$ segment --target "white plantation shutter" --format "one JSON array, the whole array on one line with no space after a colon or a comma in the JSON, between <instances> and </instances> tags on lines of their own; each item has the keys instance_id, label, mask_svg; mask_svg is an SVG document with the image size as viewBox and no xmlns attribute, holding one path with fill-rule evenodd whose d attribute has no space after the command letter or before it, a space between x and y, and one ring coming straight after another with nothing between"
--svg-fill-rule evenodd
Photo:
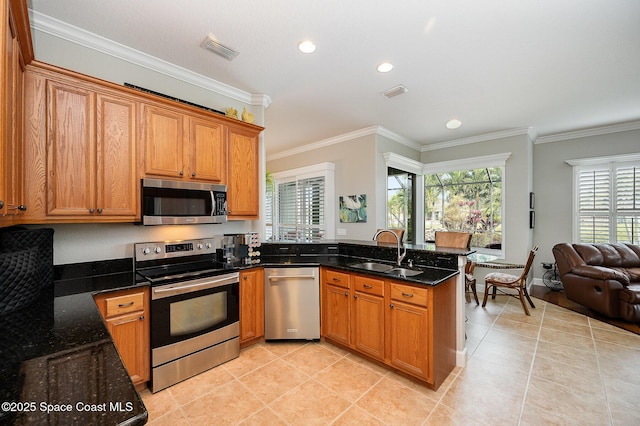
<instances>
[{"instance_id":1,"label":"white plantation shutter","mask_svg":"<svg viewBox=\"0 0 640 426\"><path fill-rule=\"evenodd\" d=\"M328 189L333 187L333 165L326 163L316 172L300 174L289 175L284 177L276 177L276 185L274 209L274 239L296 241L314 241L326 238L331 225L328 220L334 212L331 211L333 192L329 193ZM333 234L328 237L333 238Z\"/></svg>"},{"instance_id":2,"label":"white plantation shutter","mask_svg":"<svg viewBox=\"0 0 640 426\"><path fill-rule=\"evenodd\" d=\"M624 242L638 244L640 239L640 164L626 163L609 163L598 166L578 167L576 176L577 220L578 238L579 242L587 243Z\"/></svg>"},{"instance_id":3,"label":"white plantation shutter","mask_svg":"<svg viewBox=\"0 0 640 426\"><path fill-rule=\"evenodd\" d=\"M616 171L616 199L617 221L617 241L622 242L636 243L640 242L640 166L628 166L626 167L618 167Z\"/></svg>"},{"instance_id":4,"label":"white plantation shutter","mask_svg":"<svg viewBox=\"0 0 640 426\"><path fill-rule=\"evenodd\" d=\"M610 241L610 214L611 186L610 171L608 167L603 169L587 170L579 171L578 192L579 218L579 241L585 243L598 243Z\"/></svg>"}]
</instances>

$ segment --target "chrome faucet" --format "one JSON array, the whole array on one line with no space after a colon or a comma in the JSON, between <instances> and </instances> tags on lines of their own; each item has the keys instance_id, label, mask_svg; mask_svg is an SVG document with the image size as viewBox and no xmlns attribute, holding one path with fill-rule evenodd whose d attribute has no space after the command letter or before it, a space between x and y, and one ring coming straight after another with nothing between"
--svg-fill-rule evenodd
<instances>
[{"instance_id":1,"label":"chrome faucet","mask_svg":"<svg viewBox=\"0 0 640 426\"><path fill-rule=\"evenodd\" d=\"M399 236L394 232L388 229L381 229L383 230L378 230L375 234L373 238L374 241L377 241L378 236L382 233L386 232L390 233L396 238L397 244L397 265L400 266L402 261L406 255L406 247L403 246L403 251L401 254L401 241Z\"/></svg>"}]
</instances>

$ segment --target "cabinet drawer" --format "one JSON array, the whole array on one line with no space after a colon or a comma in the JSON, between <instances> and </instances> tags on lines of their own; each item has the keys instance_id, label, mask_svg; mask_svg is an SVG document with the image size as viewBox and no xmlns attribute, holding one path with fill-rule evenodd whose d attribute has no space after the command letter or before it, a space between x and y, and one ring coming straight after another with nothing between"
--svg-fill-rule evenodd
<instances>
[{"instance_id":1,"label":"cabinet drawer","mask_svg":"<svg viewBox=\"0 0 640 426\"><path fill-rule=\"evenodd\" d=\"M144 309L144 292L140 292L122 296L110 297L105 298L106 306L106 318L131 312L140 311Z\"/></svg>"},{"instance_id":2,"label":"cabinet drawer","mask_svg":"<svg viewBox=\"0 0 640 426\"><path fill-rule=\"evenodd\" d=\"M367 277L359 276L354 276L354 286L356 291L363 292L369 294L381 296L385 295L384 294L384 281Z\"/></svg>"},{"instance_id":3,"label":"cabinet drawer","mask_svg":"<svg viewBox=\"0 0 640 426\"><path fill-rule=\"evenodd\" d=\"M349 278L350 278L348 274L342 273L335 271L330 270L326 270L325 277L325 283L346 288L350 288L349 282Z\"/></svg>"},{"instance_id":4,"label":"cabinet drawer","mask_svg":"<svg viewBox=\"0 0 640 426\"><path fill-rule=\"evenodd\" d=\"M420 306L427 307L428 305L428 289L417 287L392 283L390 284L391 291L391 299Z\"/></svg>"}]
</instances>

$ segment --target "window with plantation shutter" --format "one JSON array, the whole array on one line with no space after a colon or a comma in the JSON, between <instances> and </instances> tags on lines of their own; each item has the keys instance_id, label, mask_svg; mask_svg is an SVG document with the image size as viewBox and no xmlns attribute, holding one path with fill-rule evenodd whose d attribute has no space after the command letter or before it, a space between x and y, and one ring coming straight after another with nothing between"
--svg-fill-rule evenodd
<instances>
[{"instance_id":1,"label":"window with plantation shutter","mask_svg":"<svg viewBox=\"0 0 640 426\"><path fill-rule=\"evenodd\" d=\"M272 240L283 241L314 241L328 238L333 239L333 222L331 218L335 215L333 199L333 163L324 163L323 164L286 172L274 173L272 225L266 232L272 232Z\"/></svg>"},{"instance_id":2,"label":"window with plantation shutter","mask_svg":"<svg viewBox=\"0 0 640 426\"><path fill-rule=\"evenodd\" d=\"M576 204L577 208L576 216L577 240L583 243L596 243L615 242L640 244L640 161L634 162L611 162L578 166L575 171Z\"/></svg>"}]
</instances>

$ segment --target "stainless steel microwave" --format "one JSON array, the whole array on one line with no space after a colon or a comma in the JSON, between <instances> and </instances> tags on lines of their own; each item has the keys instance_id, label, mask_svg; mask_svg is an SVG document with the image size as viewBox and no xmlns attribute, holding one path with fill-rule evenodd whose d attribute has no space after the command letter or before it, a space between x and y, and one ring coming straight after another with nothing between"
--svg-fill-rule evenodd
<instances>
[{"instance_id":1,"label":"stainless steel microwave","mask_svg":"<svg viewBox=\"0 0 640 426\"><path fill-rule=\"evenodd\" d=\"M141 213L143 225L197 224L223 223L227 221L227 208L226 189L225 185L155 179L146 179L142 180L142 193Z\"/></svg>"}]
</instances>

